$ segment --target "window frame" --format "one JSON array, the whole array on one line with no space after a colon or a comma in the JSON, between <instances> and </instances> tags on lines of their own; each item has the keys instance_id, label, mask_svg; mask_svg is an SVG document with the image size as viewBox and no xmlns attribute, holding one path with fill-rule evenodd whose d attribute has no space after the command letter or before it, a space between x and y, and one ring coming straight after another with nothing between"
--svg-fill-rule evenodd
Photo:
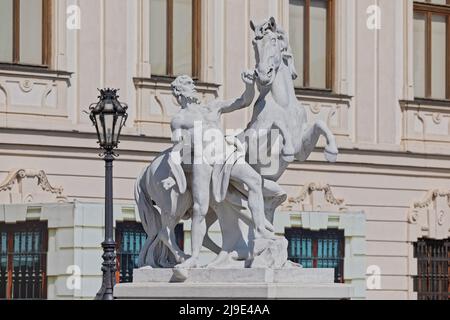
<instances>
[{"instance_id":1,"label":"window frame","mask_svg":"<svg viewBox=\"0 0 450 320\"><path fill-rule=\"evenodd\" d=\"M447 16L446 53L446 95L445 100L450 100L450 0L447 0L447 5L432 3L428 0L422 2L414 1L413 9L414 13L420 13L425 15L425 46L426 50L425 55L425 97L414 96L417 100L422 98L427 99L442 100L441 99L433 97L432 88L432 16L435 15Z\"/></svg>"},{"instance_id":2,"label":"window frame","mask_svg":"<svg viewBox=\"0 0 450 320\"><path fill-rule=\"evenodd\" d=\"M6 291L6 300L21 299L23 298L13 298L13 260L15 252L14 251L14 239L13 237L15 232L22 232L25 230L39 230L42 234L41 245L40 252L35 254L39 254L42 272L42 280L40 292L41 297L37 298L25 298L28 299L36 299L43 300L47 299L48 292L47 291L47 266L48 244L48 223L39 221L29 221L25 222L21 222L13 224L7 224L3 222L0 222L0 230L7 234L7 263L6 272L7 276Z\"/></svg>"},{"instance_id":3,"label":"window frame","mask_svg":"<svg viewBox=\"0 0 450 320\"><path fill-rule=\"evenodd\" d=\"M122 253L121 249L122 245L123 233L125 232L144 233L145 235L145 230L140 222L132 221L125 221L121 222L117 221L115 229L116 255L116 273L115 277L116 283L128 283L132 280L133 276L133 269L129 270L129 276L123 280L121 277L121 266L123 255L138 255L141 253L133 254L129 252ZM181 223L176 226L174 230L175 234L181 237L177 241L179 246L181 250L184 250L184 225Z\"/></svg>"},{"instance_id":4,"label":"window frame","mask_svg":"<svg viewBox=\"0 0 450 320\"><path fill-rule=\"evenodd\" d=\"M295 89L305 89L310 90L328 91L332 92L334 89L335 63L335 34L336 30L335 23L335 0L327 0L327 8L326 33L327 31L326 40L326 57L327 55L326 64L326 87L322 88L310 87L310 57L311 29L310 16L311 0L305 0L304 18L303 25L304 30L303 45L303 86L297 87ZM292 30L290 30L291 37L293 33Z\"/></svg>"},{"instance_id":5,"label":"window frame","mask_svg":"<svg viewBox=\"0 0 450 320\"><path fill-rule=\"evenodd\" d=\"M319 260L335 260L339 265L333 269L335 269L335 283L345 283L345 268L344 264L345 260L345 231L343 230L333 228L315 231L299 227L285 228L285 235L289 243L288 251L289 259L293 260L294 259L299 261L304 260L311 260L313 268L318 268ZM294 257L290 255L291 241L294 238L298 238L302 239L309 238L312 240L312 257ZM321 239L338 239L339 243L338 253L338 257L319 257L318 248L318 241Z\"/></svg>"},{"instance_id":6,"label":"window frame","mask_svg":"<svg viewBox=\"0 0 450 320\"><path fill-rule=\"evenodd\" d=\"M52 48L51 44L52 36L52 0L42 0L42 46L41 63L37 64L27 63L20 61L20 0L13 0L13 23L12 29L13 35L12 45L13 49L12 56L12 61L0 61L0 65L9 65L26 66L46 68L50 68L52 56Z\"/></svg>"},{"instance_id":7,"label":"window frame","mask_svg":"<svg viewBox=\"0 0 450 320\"><path fill-rule=\"evenodd\" d=\"M145 231L141 223L130 221L125 221L123 222L117 222L115 230L116 254L116 283L125 283L130 281L121 281L121 267L123 255L129 255L132 254L128 252L124 253L122 251L122 244L123 236L124 232L145 233ZM134 277L132 273L133 269L131 269L131 273L129 276L130 278Z\"/></svg>"},{"instance_id":8,"label":"window frame","mask_svg":"<svg viewBox=\"0 0 450 320\"><path fill-rule=\"evenodd\" d=\"M414 291L417 292L419 300L437 300L450 300L450 239L438 240L423 238L414 243L414 256L417 261L417 276L414 277ZM441 291L432 291L437 288L444 289ZM447 285L444 285L445 279L447 279ZM445 292L444 287L447 287L447 292ZM448 253L444 253L446 249Z\"/></svg>"},{"instance_id":9,"label":"window frame","mask_svg":"<svg viewBox=\"0 0 450 320\"><path fill-rule=\"evenodd\" d=\"M200 79L201 65L201 0L192 0L192 72L191 77L196 80ZM152 74L151 77L174 77L176 76L173 71L174 62L173 49L173 38L174 4L174 0L166 0L167 9L166 12L167 16L166 23L166 74ZM150 59L150 65L152 62Z\"/></svg>"}]
</instances>

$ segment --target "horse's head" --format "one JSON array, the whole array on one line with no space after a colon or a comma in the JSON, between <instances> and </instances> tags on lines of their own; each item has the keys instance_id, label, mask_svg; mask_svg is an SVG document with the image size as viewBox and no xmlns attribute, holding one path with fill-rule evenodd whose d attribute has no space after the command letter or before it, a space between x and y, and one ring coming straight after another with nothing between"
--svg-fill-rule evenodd
<instances>
[{"instance_id":1,"label":"horse's head","mask_svg":"<svg viewBox=\"0 0 450 320\"><path fill-rule=\"evenodd\" d=\"M285 32L277 26L275 19L272 17L266 22L257 26L251 20L250 24L251 28L255 33L255 37L253 41L254 51L255 49L256 65L255 73L260 84L264 86L269 86L273 83L281 65L284 63L288 66L294 80L297 76L293 63L292 55L290 52L288 38Z\"/></svg>"}]
</instances>

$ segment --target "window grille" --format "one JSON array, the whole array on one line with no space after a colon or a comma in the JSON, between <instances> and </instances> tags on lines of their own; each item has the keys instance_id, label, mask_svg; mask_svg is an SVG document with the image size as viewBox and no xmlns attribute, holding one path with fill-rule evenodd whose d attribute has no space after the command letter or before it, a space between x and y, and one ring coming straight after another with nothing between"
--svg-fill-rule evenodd
<instances>
[{"instance_id":1,"label":"window grille","mask_svg":"<svg viewBox=\"0 0 450 320\"><path fill-rule=\"evenodd\" d=\"M450 239L440 241L436 240L420 239L414 246L415 256L418 262L418 275L415 279L415 291L418 292L418 300L450 300L450 284L449 280L450 266Z\"/></svg>"},{"instance_id":2,"label":"window grille","mask_svg":"<svg viewBox=\"0 0 450 320\"><path fill-rule=\"evenodd\" d=\"M320 231L312 231L299 228L293 228L291 229L286 229L286 236L289 242L288 251L289 260L300 264L305 268L331 268L335 269L335 283L344 283L344 274L345 242L344 231L331 229Z\"/></svg>"},{"instance_id":3,"label":"window grille","mask_svg":"<svg viewBox=\"0 0 450 320\"><path fill-rule=\"evenodd\" d=\"M27 222L16 224L0 224L0 299L46 299L47 295L47 277L46 273L47 245L48 232L46 223L38 222Z\"/></svg>"},{"instance_id":4,"label":"window grille","mask_svg":"<svg viewBox=\"0 0 450 320\"><path fill-rule=\"evenodd\" d=\"M116 232L117 260L117 268L116 281L119 283L129 283L133 281L133 270L138 267L138 261L140 252L147 238L147 236L141 224L136 222L125 222L123 223L117 223ZM183 249L184 245L184 236L183 225L181 224L175 228L176 239L180 248Z\"/></svg>"}]
</instances>

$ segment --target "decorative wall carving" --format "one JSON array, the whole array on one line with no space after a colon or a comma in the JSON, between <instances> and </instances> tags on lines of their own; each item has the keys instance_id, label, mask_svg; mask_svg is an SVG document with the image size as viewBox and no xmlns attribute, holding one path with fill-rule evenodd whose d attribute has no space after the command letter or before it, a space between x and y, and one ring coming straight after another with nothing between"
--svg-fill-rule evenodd
<instances>
[{"instance_id":1,"label":"decorative wall carving","mask_svg":"<svg viewBox=\"0 0 450 320\"><path fill-rule=\"evenodd\" d=\"M34 84L30 79L25 79L19 82L21 90L26 93L30 92L33 88Z\"/></svg>"},{"instance_id":2,"label":"decorative wall carving","mask_svg":"<svg viewBox=\"0 0 450 320\"><path fill-rule=\"evenodd\" d=\"M0 195L3 193L9 193L9 203L29 203L33 202L38 203L55 202L62 203L67 201L67 199L63 194L63 187L55 187L51 185L46 174L43 170L25 169L15 169L10 171L4 181L0 183ZM37 179L37 186L41 189L40 191L25 185L24 180L28 179Z\"/></svg>"},{"instance_id":3,"label":"decorative wall carving","mask_svg":"<svg viewBox=\"0 0 450 320\"><path fill-rule=\"evenodd\" d=\"M450 238L450 190L443 190L435 189L429 191L421 201L414 202L411 206L408 214L409 226L409 237L411 242L415 242L422 237L439 240Z\"/></svg>"},{"instance_id":4,"label":"decorative wall carving","mask_svg":"<svg viewBox=\"0 0 450 320\"><path fill-rule=\"evenodd\" d=\"M18 114L22 115L68 117L66 96L68 88L70 84L70 73L60 72L55 71L49 72L30 71L0 70L0 112L8 110L8 114Z\"/></svg>"},{"instance_id":5,"label":"decorative wall carving","mask_svg":"<svg viewBox=\"0 0 450 320\"><path fill-rule=\"evenodd\" d=\"M0 107L6 108L7 105L9 105L9 95L4 83L5 82L0 80Z\"/></svg>"},{"instance_id":6,"label":"decorative wall carving","mask_svg":"<svg viewBox=\"0 0 450 320\"><path fill-rule=\"evenodd\" d=\"M406 146L408 151L416 152L429 152L446 153L450 152L450 111L447 105L437 103L413 101L402 101L401 104L403 119L402 140Z\"/></svg>"},{"instance_id":7,"label":"decorative wall carving","mask_svg":"<svg viewBox=\"0 0 450 320\"><path fill-rule=\"evenodd\" d=\"M57 85L50 82L28 79L23 80L7 80L6 83L8 90L11 94L11 107L18 106L41 108L57 108L56 91Z\"/></svg>"},{"instance_id":8,"label":"decorative wall carving","mask_svg":"<svg viewBox=\"0 0 450 320\"><path fill-rule=\"evenodd\" d=\"M352 133L351 122L350 98L344 97L340 98L326 97L317 97L298 95L298 99L306 109L310 121L317 120L322 120L327 123L327 124L336 136L338 136L350 139Z\"/></svg>"},{"instance_id":9,"label":"decorative wall carving","mask_svg":"<svg viewBox=\"0 0 450 320\"><path fill-rule=\"evenodd\" d=\"M315 183L307 183L302 189L299 195L295 198L290 198L287 205L286 209L293 211L297 210L300 211L315 211L342 212L347 211L344 199L336 198L332 191L331 186L327 184Z\"/></svg>"}]
</instances>

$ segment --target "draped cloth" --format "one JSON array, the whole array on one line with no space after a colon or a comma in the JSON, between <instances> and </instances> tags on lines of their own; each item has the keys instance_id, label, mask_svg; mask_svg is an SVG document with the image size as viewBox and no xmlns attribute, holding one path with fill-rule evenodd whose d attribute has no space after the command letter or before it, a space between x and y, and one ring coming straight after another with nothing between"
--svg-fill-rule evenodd
<instances>
[{"instance_id":1,"label":"draped cloth","mask_svg":"<svg viewBox=\"0 0 450 320\"><path fill-rule=\"evenodd\" d=\"M230 178L233 167L241 161L245 161L245 148L241 142L237 138L233 136L228 136L224 138L227 145L224 160L213 165L212 182L212 190L214 199L218 204L224 201L226 197L229 185Z\"/></svg>"},{"instance_id":2,"label":"draped cloth","mask_svg":"<svg viewBox=\"0 0 450 320\"><path fill-rule=\"evenodd\" d=\"M242 161L245 161L245 147L237 137L233 136L225 136L224 141L223 150L217 153L217 144L211 143L204 148L203 162L209 165L213 168L210 184L214 199L218 204L224 201L226 197L229 185L232 170L235 165ZM173 175L178 186L181 194L185 193L187 189L187 185L186 176L181 163L180 159L182 159L181 151L171 153L168 161Z\"/></svg>"}]
</instances>

